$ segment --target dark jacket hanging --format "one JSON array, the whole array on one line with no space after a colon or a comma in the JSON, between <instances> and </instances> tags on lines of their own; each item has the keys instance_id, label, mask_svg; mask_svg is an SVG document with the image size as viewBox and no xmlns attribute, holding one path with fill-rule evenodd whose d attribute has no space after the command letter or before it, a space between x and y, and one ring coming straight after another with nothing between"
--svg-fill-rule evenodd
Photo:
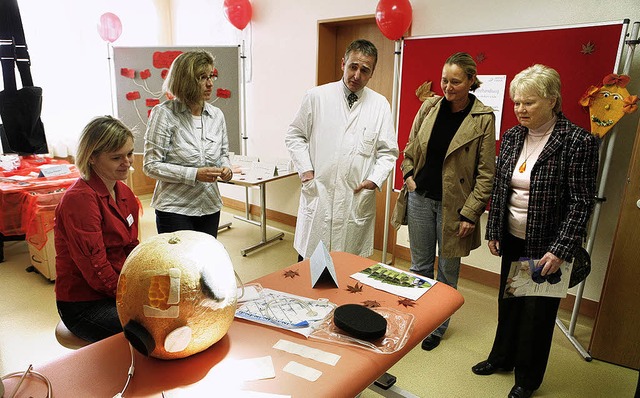
<instances>
[{"instance_id":1,"label":"dark jacket hanging","mask_svg":"<svg viewBox=\"0 0 640 398\"><path fill-rule=\"evenodd\" d=\"M2 66L4 90L0 92L0 116L2 120L2 142L4 152L14 152L22 154L40 154L48 152L44 127L40 117L42 105L42 88L34 86L30 70L30 59L27 47L17 0L0 0L0 58ZM22 89L17 89L15 74L16 64L21 77Z\"/></svg>"}]
</instances>

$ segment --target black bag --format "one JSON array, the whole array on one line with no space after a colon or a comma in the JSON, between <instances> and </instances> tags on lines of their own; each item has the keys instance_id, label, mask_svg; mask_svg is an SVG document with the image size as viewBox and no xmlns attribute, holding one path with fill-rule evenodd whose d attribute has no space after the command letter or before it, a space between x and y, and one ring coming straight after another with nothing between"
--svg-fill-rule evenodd
<instances>
[{"instance_id":1,"label":"black bag","mask_svg":"<svg viewBox=\"0 0 640 398\"><path fill-rule=\"evenodd\" d=\"M575 286L587 278L591 270L591 259L589 254L585 248L579 246L574 254L573 267L571 273L569 284L569 289Z\"/></svg>"},{"instance_id":2,"label":"black bag","mask_svg":"<svg viewBox=\"0 0 640 398\"><path fill-rule=\"evenodd\" d=\"M39 154L48 153L46 138L43 124L40 117L42 102L42 88L34 86L30 70L30 58L28 52L21 19L18 7L17 0L1 0L0 5L0 55L2 67L4 90L0 92L0 115L4 129L3 148L5 152L14 152L22 154ZM15 76L15 68L17 64L23 86L18 91ZM8 143L9 148L5 147L4 143Z\"/></svg>"}]
</instances>

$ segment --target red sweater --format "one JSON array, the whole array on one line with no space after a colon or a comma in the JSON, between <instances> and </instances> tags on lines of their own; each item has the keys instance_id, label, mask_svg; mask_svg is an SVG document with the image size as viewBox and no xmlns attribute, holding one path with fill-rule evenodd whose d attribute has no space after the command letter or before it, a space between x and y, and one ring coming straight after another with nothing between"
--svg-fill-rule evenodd
<instances>
[{"instance_id":1,"label":"red sweater","mask_svg":"<svg viewBox=\"0 0 640 398\"><path fill-rule=\"evenodd\" d=\"M55 212L55 224L54 228L56 255L56 274L55 288L57 300L71 302L97 300L107 298L115 298L118 278L126 257L138 243L138 228L139 206L138 200L128 186L118 181L115 187L117 201L112 198L102 180L93 173L89 180L78 179L65 193Z\"/></svg>"}]
</instances>

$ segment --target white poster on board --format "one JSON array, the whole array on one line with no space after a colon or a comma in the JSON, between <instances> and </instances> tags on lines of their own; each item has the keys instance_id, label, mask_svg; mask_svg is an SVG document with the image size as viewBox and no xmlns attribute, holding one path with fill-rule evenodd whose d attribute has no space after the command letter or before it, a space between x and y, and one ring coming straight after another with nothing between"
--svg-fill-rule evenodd
<instances>
[{"instance_id":1,"label":"white poster on board","mask_svg":"<svg viewBox=\"0 0 640 398\"><path fill-rule=\"evenodd\" d=\"M478 75L478 79L482 82L481 86L472 93L485 105L493 108L495 115L495 136L496 140L500 140L501 122L505 95L506 81L506 75Z\"/></svg>"}]
</instances>

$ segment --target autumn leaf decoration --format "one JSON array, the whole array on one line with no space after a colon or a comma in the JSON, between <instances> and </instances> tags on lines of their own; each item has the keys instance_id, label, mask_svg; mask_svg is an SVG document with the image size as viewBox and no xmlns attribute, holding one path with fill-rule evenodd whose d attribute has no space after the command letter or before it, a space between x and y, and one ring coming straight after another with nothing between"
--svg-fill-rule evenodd
<instances>
[{"instance_id":1,"label":"autumn leaf decoration","mask_svg":"<svg viewBox=\"0 0 640 398\"><path fill-rule=\"evenodd\" d=\"M398 304L401 305L402 305L406 308L407 307L414 307L416 303L415 301L407 298L399 297L398 300Z\"/></svg>"},{"instance_id":2,"label":"autumn leaf decoration","mask_svg":"<svg viewBox=\"0 0 640 398\"><path fill-rule=\"evenodd\" d=\"M363 286L363 285L356 282L356 283L354 286L348 285L346 290L350 293L358 293L362 292Z\"/></svg>"},{"instance_id":3,"label":"autumn leaf decoration","mask_svg":"<svg viewBox=\"0 0 640 398\"><path fill-rule=\"evenodd\" d=\"M373 308L380 307L381 305L380 303L375 300L366 300L362 302L365 307L369 308Z\"/></svg>"},{"instance_id":4,"label":"autumn leaf decoration","mask_svg":"<svg viewBox=\"0 0 640 398\"><path fill-rule=\"evenodd\" d=\"M435 92L431 91L432 83L432 81L425 81L425 82L421 84L418 88L415 93L419 100L424 102L427 98L435 96Z\"/></svg>"},{"instance_id":5,"label":"autumn leaf decoration","mask_svg":"<svg viewBox=\"0 0 640 398\"><path fill-rule=\"evenodd\" d=\"M287 278L292 278L292 279L299 275L298 271L296 270L288 270L284 272L284 277Z\"/></svg>"},{"instance_id":6,"label":"autumn leaf decoration","mask_svg":"<svg viewBox=\"0 0 640 398\"><path fill-rule=\"evenodd\" d=\"M595 44L590 41L588 43L584 44L582 44L582 48L581 53L585 55L587 55L592 54L595 50Z\"/></svg>"}]
</instances>

